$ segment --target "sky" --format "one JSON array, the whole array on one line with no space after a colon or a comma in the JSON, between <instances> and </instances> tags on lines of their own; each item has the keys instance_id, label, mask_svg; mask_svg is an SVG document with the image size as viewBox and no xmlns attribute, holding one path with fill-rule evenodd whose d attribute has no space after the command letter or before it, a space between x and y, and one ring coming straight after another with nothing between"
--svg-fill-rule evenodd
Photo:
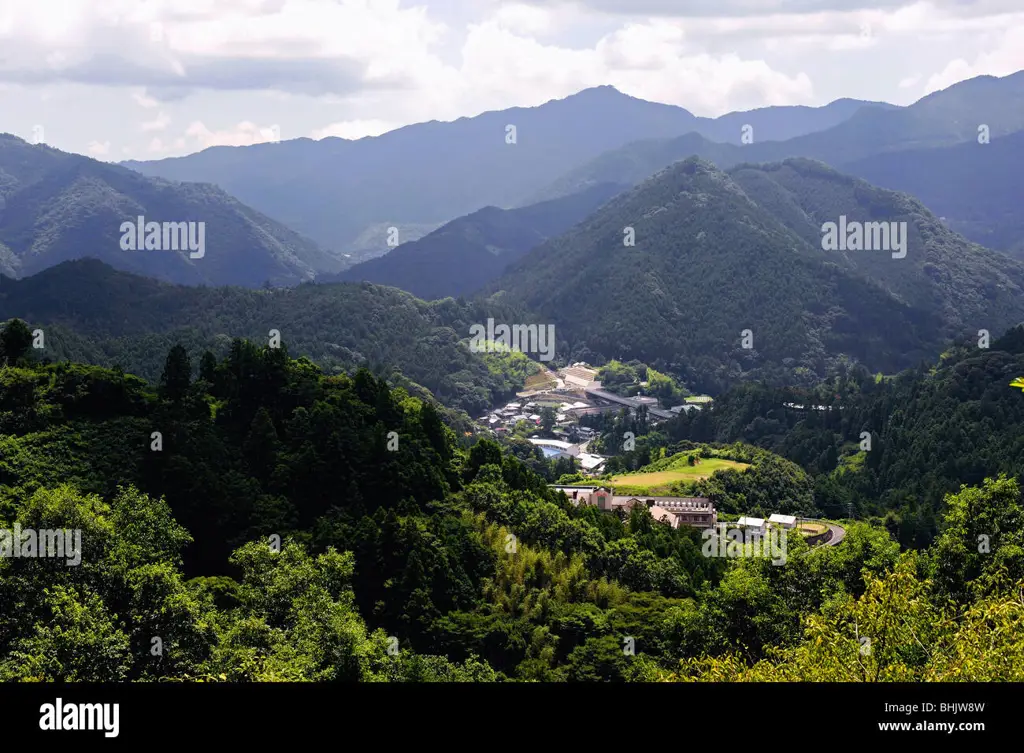
<instances>
[{"instance_id":1,"label":"sky","mask_svg":"<svg viewBox=\"0 0 1024 753\"><path fill-rule=\"evenodd\" d=\"M410 123L457 118L515 106L533 106L605 83L633 96L680 106L705 117L770 105L823 105L843 96L907 105L931 92L980 74L1003 76L1024 68L1024 0L481 0L0 0L0 131L106 161L175 157L217 145L243 145L278 139L373 136Z\"/></svg>"}]
</instances>

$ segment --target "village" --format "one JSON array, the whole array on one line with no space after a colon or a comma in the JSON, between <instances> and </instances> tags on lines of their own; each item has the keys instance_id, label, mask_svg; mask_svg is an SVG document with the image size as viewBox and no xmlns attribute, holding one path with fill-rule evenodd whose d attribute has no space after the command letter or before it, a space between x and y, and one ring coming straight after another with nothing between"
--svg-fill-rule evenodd
<instances>
[{"instance_id":1,"label":"village","mask_svg":"<svg viewBox=\"0 0 1024 753\"><path fill-rule=\"evenodd\" d=\"M528 439L539 448L547 458L572 457L585 475L601 475L607 458L586 451L596 432L592 428L580 425L579 420L584 416L620 411L624 408L634 411L645 408L650 423L657 423L671 418L685 411L700 410L713 399L706 396L690 398L684 403L667 409L660 408L658 398L648 396L624 397L603 389L601 382L597 380L598 370L583 362L577 362L556 372L546 372L547 379L538 387L517 393L517 400L476 419L481 427L499 437L511 435L523 422L551 436L545 438L534 432ZM549 428L544 425L544 413L547 409L554 414Z\"/></svg>"},{"instance_id":2,"label":"village","mask_svg":"<svg viewBox=\"0 0 1024 753\"><path fill-rule=\"evenodd\" d=\"M688 397L685 403L662 409L657 398L649 396L624 397L605 390L597 379L598 370L580 361L553 373L547 372L548 380L542 386L517 393L517 400L476 419L481 427L497 436L509 436L526 426L552 436L542 438L537 432L527 438L549 459L562 457L575 459L583 476L597 477L603 473L607 458L587 451L589 445L596 435L594 429L579 424L581 417L626 409L635 411L645 409L650 423L665 421L683 412L698 411L713 402L709 396ZM676 528L686 526L704 530L715 529L719 526L718 513L712 500L705 497L671 497L642 494L617 494L608 486L550 485L578 506L593 506L604 512L620 512L627 515L637 506L645 506L654 519ZM753 537L763 537L773 530L785 531L798 528L802 522L795 516L776 513L767 518L745 515L727 525Z\"/></svg>"}]
</instances>

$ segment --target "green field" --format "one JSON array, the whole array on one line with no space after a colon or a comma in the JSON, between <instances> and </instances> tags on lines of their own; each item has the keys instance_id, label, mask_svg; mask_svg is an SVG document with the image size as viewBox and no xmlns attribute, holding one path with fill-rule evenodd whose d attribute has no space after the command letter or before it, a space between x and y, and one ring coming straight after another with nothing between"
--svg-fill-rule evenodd
<instances>
[{"instance_id":1,"label":"green field","mask_svg":"<svg viewBox=\"0 0 1024 753\"><path fill-rule=\"evenodd\" d=\"M749 464L718 458L703 459L698 465L688 466L685 455L665 469L646 472L638 472L616 475L608 482L614 487L617 494L647 494L665 496L672 496L672 484L697 481L708 477L717 471L726 469L745 470Z\"/></svg>"}]
</instances>

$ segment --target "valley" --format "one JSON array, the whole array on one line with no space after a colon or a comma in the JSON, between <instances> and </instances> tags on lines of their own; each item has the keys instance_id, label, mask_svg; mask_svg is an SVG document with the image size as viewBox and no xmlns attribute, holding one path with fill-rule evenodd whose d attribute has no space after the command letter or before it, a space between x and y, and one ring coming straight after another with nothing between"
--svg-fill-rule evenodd
<instances>
[{"instance_id":1,"label":"valley","mask_svg":"<svg viewBox=\"0 0 1024 753\"><path fill-rule=\"evenodd\" d=\"M782 104L718 111L644 99L605 83L529 106L487 107L510 99L487 73L488 97L431 89L438 113L461 107L458 119L415 121L351 139L337 134L391 124L393 101L372 118L340 116L302 136L255 143L193 119L185 134L210 141L194 151L160 141L130 154L95 143L82 154L0 133L0 534L29 531L81 533L74 562L0 553L0 681L119 683L385 683L968 682L1023 680L1024 492L1024 211L1020 205L1024 71L952 81L901 105L846 96L805 107L811 87L781 74L768 89ZM187 96L165 89L129 98L153 116L147 135ZM406 92L388 66L333 73ZM493 32L549 13L517 8ZM212 87L227 86L231 71L193 62L209 75ZM460 74L452 62L422 69L451 84ZM600 78L567 67L557 85ZM339 114L363 100L333 94ZM595 60L623 54L613 39Z\"/></svg>"}]
</instances>

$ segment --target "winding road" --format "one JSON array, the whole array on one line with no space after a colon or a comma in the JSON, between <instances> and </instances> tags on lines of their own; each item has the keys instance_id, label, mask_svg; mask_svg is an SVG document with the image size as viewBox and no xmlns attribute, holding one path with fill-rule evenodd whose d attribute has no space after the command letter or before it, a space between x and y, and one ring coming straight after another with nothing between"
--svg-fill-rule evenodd
<instances>
[{"instance_id":1,"label":"winding road","mask_svg":"<svg viewBox=\"0 0 1024 753\"><path fill-rule=\"evenodd\" d=\"M835 524L829 523L826 521L820 521L827 525L831 531L832 535L826 545L833 546L837 545L844 539L846 531L845 528Z\"/></svg>"},{"instance_id":2,"label":"winding road","mask_svg":"<svg viewBox=\"0 0 1024 753\"><path fill-rule=\"evenodd\" d=\"M832 533L825 545L830 546L836 546L844 539L846 531L844 527L838 525L824 520L814 519L805 519L801 522L814 523L818 523L827 526Z\"/></svg>"}]
</instances>

